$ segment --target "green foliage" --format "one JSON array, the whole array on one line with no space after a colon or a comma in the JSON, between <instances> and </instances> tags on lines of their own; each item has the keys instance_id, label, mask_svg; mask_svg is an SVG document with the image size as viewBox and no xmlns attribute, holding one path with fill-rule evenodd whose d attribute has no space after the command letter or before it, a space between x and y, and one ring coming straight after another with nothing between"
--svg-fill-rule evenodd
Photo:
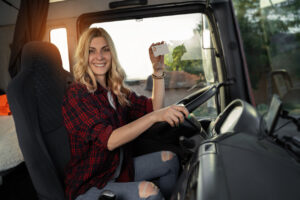
<instances>
[{"instance_id":1,"label":"green foliage","mask_svg":"<svg viewBox=\"0 0 300 200\"><path fill-rule=\"evenodd\" d=\"M186 49L184 45L183 44L177 46L173 49L172 54L165 55L165 62L167 66L169 66L167 70L170 71L183 71L193 74L199 75L199 73L203 72L202 64L202 60L182 60L182 56L186 53ZM198 52L193 52L196 53L200 53Z\"/></svg>"},{"instance_id":2,"label":"green foliage","mask_svg":"<svg viewBox=\"0 0 300 200\"><path fill-rule=\"evenodd\" d=\"M281 67L288 67L293 70L292 74L296 73L296 76L300 78L300 71L295 68L295 63L299 63L299 55L300 39L299 35L300 27L300 0L293 0L285 1L281 3L273 4L263 8L260 7L261 0L233 0L236 14L244 45L252 87L258 90L258 84L263 75L271 71L274 67L274 61ZM294 42L298 44L289 49L297 48L299 53L293 53L293 50L286 49L286 53L291 61L289 66L282 66L277 62L279 61L285 64L285 62L279 60L280 55L283 52L278 52L279 48L281 51L281 45L288 45L282 41L282 44L278 43L280 34L283 36L290 36L294 34ZM296 30L296 34L295 31L291 32L291 30ZM272 0L268 1L272 4Z\"/></svg>"},{"instance_id":3,"label":"green foliage","mask_svg":"<svg viewBox=\"0 0 300 200\"><path fill-rule=\"evenodd\" d=\"M172 63L168 63L170 67L169 70L172 71L179 71L183 70L184 66L183 65L183 61L182 63L181 59L185 52L186 54L186 49L184 45L182 45L184 44L180 45L174 48L172 54L172 61L173 59Z\"/></svg>"}]
</instances>

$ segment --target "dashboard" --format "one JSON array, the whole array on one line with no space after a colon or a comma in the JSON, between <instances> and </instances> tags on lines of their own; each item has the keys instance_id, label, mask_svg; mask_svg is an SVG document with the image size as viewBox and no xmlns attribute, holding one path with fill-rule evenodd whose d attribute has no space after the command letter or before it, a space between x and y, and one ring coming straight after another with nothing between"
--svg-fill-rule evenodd
<instances>
[{"instance_id":1,"label":"dashboard","mask_svg":"<svg viewBox=\"0 0 300 200\"><path fill-rule=\"evenodd\" d=\"M185 166L179 179L179 183L173 195L173 199L196 200L208 200L212 199L217 200L254 200L263 200L268 199L277 200L286 199L295 200L299 199L300 195L299 184L300 186L300 164L293 160L288 152L266 137L259 137L262 126L261 122L262 117L258 114L253 106L241 100L235 100L226 107L226 108L209 126L207 130L209 137L201 142L189 161Z\"/></svg>"},{"instance_id":2,"label":"dashboard","mask_svg":"<svg viewBox=\"0 0 300 200\"><path fill-rule=\"evenodd\" d=\"M214 122L211 123L209 131L211 136L215 136L220 134L241 132L245 131L249 133L253 133L254 134L259 132L260 126L260 118L257 112L253 106L244 101L238 99L230 103L225 110L221 113L219 115Z\"/></svg>"}]
</instances>

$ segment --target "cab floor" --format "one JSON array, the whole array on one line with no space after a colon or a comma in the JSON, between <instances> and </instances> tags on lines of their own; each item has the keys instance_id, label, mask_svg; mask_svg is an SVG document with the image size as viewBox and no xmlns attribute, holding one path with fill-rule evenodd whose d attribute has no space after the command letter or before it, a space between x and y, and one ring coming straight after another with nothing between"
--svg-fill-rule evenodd
<instances>
[{"instance_id":1,"label":"cab floor","mask_svg":"<svg viewBox=\"0 0 300 200\"><path fill-rule=\"evenodd\" d=\"M0 174L1 177L2 175L2 182L0 182L0 199L3 200L16 200L25 199L36 200L38 199L32 183L28 172L24 162L12 169L7 172Z\"/></svg>"}]
</instances>

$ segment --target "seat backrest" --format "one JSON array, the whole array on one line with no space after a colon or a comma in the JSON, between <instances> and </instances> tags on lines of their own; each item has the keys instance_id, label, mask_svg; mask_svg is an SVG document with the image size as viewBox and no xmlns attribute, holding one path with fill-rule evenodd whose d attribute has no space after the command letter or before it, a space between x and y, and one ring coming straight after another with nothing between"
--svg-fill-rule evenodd
<instances>
[{"instance_id":1,"label":"seat backrest","mask_svg":"<svg viewBox=\"0 0 300 200\"><path fill-rule=\"evenodd\" d=\"M66 130L63 124L63 118L61 113L61 109L63 98L67 85L71 80L71 75L63 69L60 54L58 50L53 44L46 42L30 42L23 47L21 61L21 71L9 84L7 92L9 104L13 115L20 147L31 178L38 195L39 199L57 199L55 200L65 199L64 194L64 187L63 180L64 168L70 157L70 149Z\"/></svg>"}]
</instances>

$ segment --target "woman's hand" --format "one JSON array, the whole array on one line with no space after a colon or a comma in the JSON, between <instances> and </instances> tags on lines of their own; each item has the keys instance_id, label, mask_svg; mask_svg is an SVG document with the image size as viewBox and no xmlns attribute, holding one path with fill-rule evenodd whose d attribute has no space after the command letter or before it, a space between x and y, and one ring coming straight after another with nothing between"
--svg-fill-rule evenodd
<instances>
[{"instance_id":1,"label":"woman's hand","mask_svg":"<svg viewBox=\"0 0 300 200\"><path fill-rule=\"evenodd\" d=\"M180 123L183 123L184 119L184 117L188 117L189 113L185 106L181 104L182 105L172 105L167 107L153 112L153 113L155 116L156 121L159 122L164 121L168 123L173 127L175 126L179 126Z\"/></svg>"},{"instance_id":2,"label":"woman's hand","mask_svg":"<svg viewBox=\"0 0 300 200\"><path fill-rule=\"evenodd\" d=\"M152 63L154 73L157 72L163 72L164 68L164 55L162 55L155 57L152 50L152 47L158 45L165 43L162 41L163 42L153 43L149 48L149 56Z\"/></svg>"},{"instance_id":3,"label":"woman's hand","mask_svg":"<svg viewBox=\"0 0 300 200\"><path fill-rule=\"evenodd\" d=\"M171 106L151 112L136 120L114 130L110 136L107 143L107 148L111 151L133 140L149 128L155 123L164 121L170 124L172 127L177 126L184 121L184 117L188 117L189 111L182 105L171 105Z\"/></svg>"}]
</instances>

